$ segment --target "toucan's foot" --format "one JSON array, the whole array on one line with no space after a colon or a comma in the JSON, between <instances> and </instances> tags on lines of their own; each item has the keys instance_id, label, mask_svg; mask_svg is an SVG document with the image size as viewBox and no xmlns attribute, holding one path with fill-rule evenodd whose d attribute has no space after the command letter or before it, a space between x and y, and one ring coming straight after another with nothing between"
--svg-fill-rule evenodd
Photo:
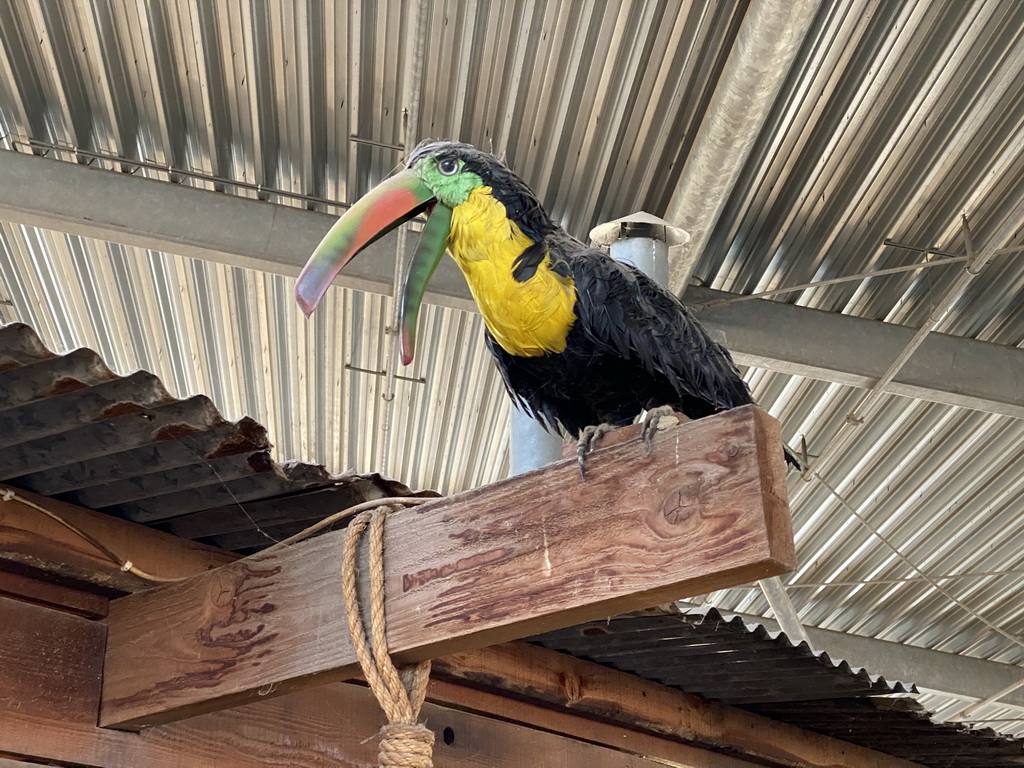
<instances>
[{"instance_id":1,"label":"toucan's foot","mask_svg":"<svg viewBox=\"0 0 1024 768\"><path fill-rule=\"evenodd\" d=\"M602 437L606 434L614 430L615 426L609 423L603 423L598 425L585 427L580 434L577 444L577 459L579 471L581 479L586 479L585 460L586 455L594 450Z\"/></svg>"},{"instance_id":2,"label":"toucan's foot","mask_svg":"<svg viewBox=\"0 0 1024 768\"><path fill-rule=\"evenodd\" d=\"M653 442L660 422L663 417L670 416L675 413L675 409L671 406L666 405L654 408L647 411L643 421L642 436L647 454L651 453L653 449Z\"/></svg>"}]
</instances>

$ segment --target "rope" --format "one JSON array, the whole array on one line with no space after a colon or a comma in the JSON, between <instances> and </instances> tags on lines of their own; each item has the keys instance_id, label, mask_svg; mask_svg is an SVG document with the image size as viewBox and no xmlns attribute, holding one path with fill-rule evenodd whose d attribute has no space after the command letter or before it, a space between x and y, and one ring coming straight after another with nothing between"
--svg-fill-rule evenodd
<instances>
[{"instance_id":1,"label":"rope","mask_svg":"<svg viewBox=\"0 0 1024 768\"><path fill-rule=\"evenodd\" d=\"M383 506L397 505L412 506L436 500L437 497L402 497L388 497L366 501L332 514L297 533L270 546L260 552L264 555L275 552L310 537L315 533L345 518L353 516L361 512Z\"/></svg>"},{"instance_id":2,"label":"rope","mask_svg":"<svg viewBox=\"0 0 1024 768\"><path fill-rule=\"evenodd\" d=\"M378 760L380 768L433 768L432 751L435 734L417 721L425 697L430 671L430 661L420 662L398 671L388 652L386 635L383 550L384 524L388 511L396 506L363 511L349 525L344 544L342 563L342 587L348 625L354 648L365 678L389 722L381 728ZM368 639L362 617L356 580L358 542L361 534L369 526L370 634Z\"/></svg>"}]
</instances>

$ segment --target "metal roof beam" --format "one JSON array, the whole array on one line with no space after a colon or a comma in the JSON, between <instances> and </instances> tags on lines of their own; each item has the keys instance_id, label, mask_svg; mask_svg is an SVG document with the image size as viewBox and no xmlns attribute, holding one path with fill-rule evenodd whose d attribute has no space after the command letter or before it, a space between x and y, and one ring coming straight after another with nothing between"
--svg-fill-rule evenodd
<instances>
[{"instance_id":1,"label":"metal roof beam","mask_svg":"<svg viewBox=\"0 0 1024 768\"><path fill-rule=\"evenodd\" d=\"M144 178L8 151L0 151L0 219L94 238L281 274L296 275L336 218L332 215ZM739 363L866 389L879 380L917 331L913 328L765 300L752 300L702 309L698 317L726 345ZM884 388L887 392L1024 419L1024 350L931 332L894 380ZM337 283L373 292L391 294L396 246L394 234L375 243L348 266ZM451 260L443 261L432 281L429 302L464 309L475 309L466 284ZM691 286L683 298L696 307L733 296L729 294Z\"/></svg>"},{"instance_id":2,"label":"metal roof beam","mask_svg":"<svg viewBox=\"0 0 1024 768\"><path fill-rule=\"evenodd\" d=\"M691 235L691 239L678 248L670 264L669 290L682 295L705 247L793 65L805 36L822 4L819 0L756 0L750 4L685 164L677 187L669 203L665 218Z\"/></svg>"},{"instance_id":3,"label":"metal roof beam","mask_svg":"<svg viewBox=\"0 0 1024 768\"><path fill-rule=\"evenodd\" d=\"M918 332L916 328L765 300L737 302L701 309L702 305L730 299L729 293L691 286L683 298L697 310L699 319L731 352L738 364L829 381L858 388L872 388ZM1024 419L1024 349L968 339L931 332L893 380L884 386L884 392Z\"/></svg>"},{"instance_id":4,"label":"metal roof beam","mask_svg":"<svg viewBox=\"0 0 1024 768\"><path fill-rule=\"evenodd\" d=\"M93 169L87 166L13 151L0 151L0 219L20 224L278 274L297 276L315 247L337 219L335 215L116 172ZM377 293L392 293L397 236L394 232L372 244L348 266L336 284ZM474 309L465 281L453 263L442 263L432 279L428 302L464 309Z\"/></svg>"}]
</instances>

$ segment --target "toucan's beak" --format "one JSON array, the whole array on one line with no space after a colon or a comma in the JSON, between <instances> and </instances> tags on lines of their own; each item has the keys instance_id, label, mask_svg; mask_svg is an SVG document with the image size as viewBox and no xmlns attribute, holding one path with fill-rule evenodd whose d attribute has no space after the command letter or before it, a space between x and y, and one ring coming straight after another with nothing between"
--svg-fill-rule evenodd
<instances>
[{"instance_id":1,"label":"toucan's beak","mask_svg":"<svg viewBox=\"0 0 1024 768\"><path fill-rule=\"evenodd\" d=\"M399 327L401 333L402 361L405 366L412 362L414 352L419 310L426 287L444 254L450 233L453 210L440 202L430 203L428 218L420 237L416 251L407 271L402 292Z\"/></svg>"},{"instance_id":2,"label":"toucan's beak","mask_svg":"<svg viewBox=\"0 0 1024 768\"><path fill-rule=\"evenodd\" d=\"M414 216L429 205L434 199L432 192L412 170L406 169L382 182L354 204L330 229L306 264L296 283L296 300L307 317L315 310L334 278L355 255L372 242ZM412 316L415 322L415 311Z\"/></svg>"}]
</instances>

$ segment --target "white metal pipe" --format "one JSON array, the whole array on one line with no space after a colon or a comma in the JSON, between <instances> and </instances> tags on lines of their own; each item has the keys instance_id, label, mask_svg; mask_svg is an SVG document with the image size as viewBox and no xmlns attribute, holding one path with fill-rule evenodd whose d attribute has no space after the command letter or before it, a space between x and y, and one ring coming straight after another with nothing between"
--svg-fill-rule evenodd
<instances>
[{"instance_id":1,"label":"white metal pipe","mask_svg":"<svg viewBox=\"0 0 1024 768\"><path fill-rule=\"evenodd\" d=\"M546 431L537 421L513 404L510 413L510 476L519 475L561 459L563 440L559 433Z\"/></svg>"},{"instance_id":2,"label":"white metal pipe","mask_svg":"<svg viewBox=\"0 0 1024 768\"><path fill-rule=\"evenodd\" d=\"M759 585L769 604L782 630L793 643L805 642L810 646L810 640L796 609L783 584L779 577L772 577L760 581Z\"/></svg>"},{"instance_id":3,"label":"white metal pipe","mask_svg":"<svg viewBox=\"0 0 1024 768\"><path fill-rule=\"evenodd\" d=\"M667 285L669 268L668 263L668 245L664 240L660 240L650 237L638 237L630 236L612 243L610 250L610 256L615 260L632 265L652 278L661 285Z\"/></svg>"},{"instance_id":4,"label":"white metal pipe","mask_svg":"<svg viewBox=\"0 0 1024 768\"><path fill-rule=\"evenodd\" d=\"M956 720L970 720L969 716L978 710L985 706L998 702L1011 693L1018 690L1024 686L1024 677L993 694L972 704L945 718L947 721Z\"/></svg>"}]
</instances>

